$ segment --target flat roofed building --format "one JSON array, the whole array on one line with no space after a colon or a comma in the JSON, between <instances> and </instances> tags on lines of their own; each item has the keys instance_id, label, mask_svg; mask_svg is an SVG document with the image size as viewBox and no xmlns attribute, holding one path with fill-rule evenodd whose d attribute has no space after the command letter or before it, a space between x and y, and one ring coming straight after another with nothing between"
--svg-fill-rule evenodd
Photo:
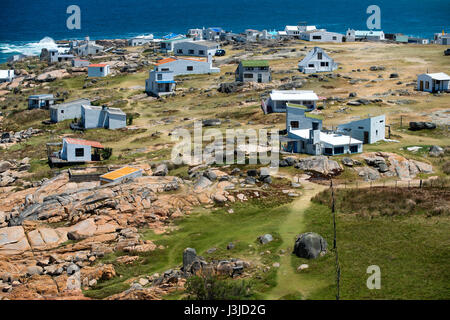
<instances>
[{"instance_id":1,"label":"flat roofed building","mask_svg":"<svg viewBox=\"0 0 450 320\"><path fill-rule=\"evenodd\" d=\"M236 81L241 82L251 82L266 83L272 81L271 75L271 71L269 63L267 60L242 60L239 64L235 72L235 77Z\"/></svg>"},{"instance_id":2,"label":"flat roofed building","mask_svg":"<svg viewBox=\"0 0 450 320\"><path fill-rule=\"evenodd\" d=\"M50 111L50 115L51 121L55 123L66 120L73 119L81 119L81 111L82 105L89 105L91 104L89 99L79 99L60 104L51 105L49 109Z\"/></svg>"},{"instance_id":3,"label":"flat roofed building","mask_svg":"<svg viewBox=\"0 0 450 320\"><path fill-rule=\"evenodd\" d=\"M133 167L126 166L126 167L121 168L107 173L99 177L102 184L112 183L117 182L115 183L120 182L129 179L134 179L134 178L142 176L143 171L142 170L142 169L133 168Z\"/></svg>"}]
</instances>

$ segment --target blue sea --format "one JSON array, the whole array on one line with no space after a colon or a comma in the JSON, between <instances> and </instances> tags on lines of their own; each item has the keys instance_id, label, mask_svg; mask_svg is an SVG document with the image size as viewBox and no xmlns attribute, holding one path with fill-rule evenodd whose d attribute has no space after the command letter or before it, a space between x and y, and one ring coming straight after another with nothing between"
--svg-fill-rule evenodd
<instances>
[{"instance_id":1,"label":"blue sea","mask_svg":"<svg viewBox=\"0 0 450 320\"><path fill-rule=\"evenodd\" d=\"M184 33L190 28L213 27L221 27L228 31L241 32L248 28L274 30L283 30L286 25L295 25L300 21L336 32L344 33L349 28L367 30L366 21L369 16L366 12L368 5L378 5L381 10L381 29L388 33L399 32L407 35L431 38L435 32L450 31L450 0L307 0L117 0L0 0L0 63L12 54L21 53L29 55L39 53L41 48L55 46L52 40L79 39L89 36L93 39L127 38L133 36L152 33L156 36L161 36L169 32ZM66 26L66 21L69 16L66 12L69 5L78 5L81 10L81 30L69 30Z\"/></svg>"}]
</instances>

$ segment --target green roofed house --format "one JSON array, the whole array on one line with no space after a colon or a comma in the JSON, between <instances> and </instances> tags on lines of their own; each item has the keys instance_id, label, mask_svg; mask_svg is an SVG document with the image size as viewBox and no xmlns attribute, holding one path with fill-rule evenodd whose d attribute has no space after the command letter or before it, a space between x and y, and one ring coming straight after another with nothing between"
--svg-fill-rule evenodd
<instances>
[{"instance_id":1,"label":"green roofed house","mask_svg":"<svg viewBox=\"0 0 450 320\"><path fill-rule=\"evenodd\" d=\"M236 77L236 81L241 82L251 82L266 83L271 81L271 72L268 60L242 60L237 68L235 73Z\"/></svg>"}]
</instances>

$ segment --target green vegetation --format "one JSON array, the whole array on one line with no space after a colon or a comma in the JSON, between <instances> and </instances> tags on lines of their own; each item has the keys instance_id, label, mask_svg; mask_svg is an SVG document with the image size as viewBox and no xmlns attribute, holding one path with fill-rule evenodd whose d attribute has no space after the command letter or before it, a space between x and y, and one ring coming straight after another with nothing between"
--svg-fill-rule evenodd
<instances>
[{"instance_id":1,"label":"green vegetation","mask_svg":"<svg viewBox=\"0 0 450 320\"><path fill-rule=\"evenodd\" d=\"M239 280L235 281L227 279L221 279L217 276L209 275L202 275L200 276L194 276L188 279L186 285L186 290L187 294L186 299L191 300L242 300L251 297L251 287L249 283L244 280Z\"/></svg>"},{"instance_id":2,"label":"green vegetation","mask_svg":"<svg viewBox=\"0 0 450 320\"><path fill-rule=\"evenodd\" d=\"M449 299L448 281L450 274L447 267L450 261L450 257L448 253L450 222L448 215L443 215L428 217L424 214L412 214L381 216L351 214L356 212L346 208L344 203L344 213L338 210L337 219L337 240L341 270L341 299ZM334 299L336 291L335 280L335 253L333 250L323 257L315 260L308 260L292 257L292 268L302 263L308 263L310 267L305 273L305 277L327 283L325 287L312 293L308 299ZM329 206L314 204L305 212L306 228L322 235L331 247L333 242L332 217ZM377 202L379 207L388 206L393 202L401 206L402 198L397 202L395 197L386 199L380 196L377 191L365 190L358 193L367 194L367 202L358 202L360 207L370 207L372 202ZM369 275L366 271L369 265L378 265L381 269L381 290L369 290L365 284ZM327 198L325 191L318 199ZM341 199L340 193L346 190L338 190L337 195ZM342 201L337 207L342 208Z\"/></svg>"}]
</instances>

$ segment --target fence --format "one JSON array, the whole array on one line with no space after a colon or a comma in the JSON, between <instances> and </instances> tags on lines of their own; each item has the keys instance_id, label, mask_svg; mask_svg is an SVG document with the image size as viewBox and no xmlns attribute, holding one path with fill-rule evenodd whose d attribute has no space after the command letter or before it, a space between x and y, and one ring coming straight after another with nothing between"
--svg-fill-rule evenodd
<instances>
[{"instance_id":1,"label":"fence","mask_svg":"<svg viewBox=\"0 0 450 320\"><path fill-rule=\"evenodd\" d=\"M440 189L449 188L450 192L449 180L445 179L430 179L424 180L420 179L418 180L394 180L378 182L376 183L371 181L362 183L361 182L349 183L345 182L337 185L333 184L333 180L330 181L331 199L331 208L333 219L333 249L335 252L336 285L336 300L340 300L340 282L341 272L338 254L337 235L336 217L335 194L334 190L337 188L343 189L350 188L382 188L386 187L393 188L406 188L410 189L417 188L436 188Z\"/></svg>"}]
</instances>

